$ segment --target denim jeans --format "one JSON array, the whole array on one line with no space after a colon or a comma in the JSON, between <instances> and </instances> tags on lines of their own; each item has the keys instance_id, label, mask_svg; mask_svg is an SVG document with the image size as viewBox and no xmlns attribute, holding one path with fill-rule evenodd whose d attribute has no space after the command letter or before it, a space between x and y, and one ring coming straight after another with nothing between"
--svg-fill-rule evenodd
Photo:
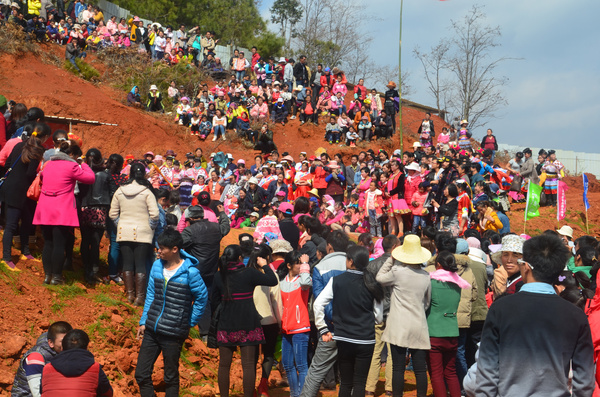
<instances>
[{"instance_id":1,"label":"denim jeans","mask_svg":"<svg viewBox=\"0 0 600 397\"><path fill-rule=\"evenodd\" d=\"M382 235L381 225L378 220L377 217L376 209L369 209L368 212L369 215L370 233L373 237L381 237Z\"/></svg>"},{"instance_id":2,"label":"denim jeans","mask_svg":"<svg viewBox=\"0 0 600 397\"><path fill-rule=\"evenodd\" d=\"M464 328L460 328L459 331L458 343L458 347L456 357L456 372L462 388L462 382L468 370L466 358L466 352L465 348L467 339L467 333L468 329Z\"/></svg>"},{"instance_id":3,"label":"denim jeans","mask_svg":"<svg viewBox=\"0 0 600 397\"><path fill-rule=\"evenodd\" d=\"M245 70L241 70L243 71L235 71L236 80L239 82L240 81L242 81L245 75Z\"/></svg>"},{"instance_id":4,"label":"denim jeans","mask_svg":"<svg viewBox=\"0 0 600 397\"><path fill-rule=\"evenodd\" d=\"M426 227L425 217L421 216L416 216L416 214L413 218L412 233L416 233L417 230L419 226L420 226L422 230Z\"/></svg>"},{"instance_id":5,"label":"denim jeans","mask_svg":"<svg viewBox=\"0 0 600 397\"><path fill-rule=\"evenodd\" d=\"M162 351L164 365L164 380L166 385L165 392L165 397L178 397L179 393L179 360L184 340L177 338L164 336L155 334L152 330L146 329L144 335L138 358L135 374L135 378L140 390L141 397L151 397L155 396L152 379L152 375L154 364Z\"/></svg>"},{"instance_id":6,"label":"denim jeans","mask_svg":"<svg viewBox=\"0 0 600 397\"><path fill-rule=\"evenodd\" d=\"M218 125L214 126L214 135L217 139L220 136L225 136L225 127L221 125Z\"/></svg>"},{"instance_id":7,"label":"denim jeans","mask_svg":"<svg viewBox=\"0 0 600 397\"><path fill-rule=\"evenodd\" d=\"M118 274L120 265L120 245L117 241L117 229L116 225L114 221L108 218L107 223L107 229L109 237L110 242L110 246L108 256L109 275L115 276Z\"/></svg>"},{"instance_id":8,"label":"denim jeans","mask_svg":"<svg viewBox=\"0 0 600 397\"><path fill-rule=\"evenodd\" d=\"M282 363L286 372L289 384L291 397L298 397L303 387L308 370L307 358L308 354L308 350L309 332L295 334L282 334Z\"/></svg>"}]
</instances>

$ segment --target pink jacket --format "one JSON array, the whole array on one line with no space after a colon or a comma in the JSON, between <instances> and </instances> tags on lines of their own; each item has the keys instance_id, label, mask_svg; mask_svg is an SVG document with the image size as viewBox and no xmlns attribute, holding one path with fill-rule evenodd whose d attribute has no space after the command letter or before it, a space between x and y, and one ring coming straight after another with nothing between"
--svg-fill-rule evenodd
<instances>
[{"instance_id":1,"label":"pink jacket","mask_svg":"<svg viewBox=\"0 0 600 397\"><path fill-rule=\"evenodd\" d=\"M333 86L333 89L331 90L334 95L338 93L339 92L341 92L343 97L345 97L347 93L347 88L345 84L336 82Z\"/></svg>"},{"instance_id":2,"label":"pink jacket","mask_svg":"<svg viewBox=\"0 0 600 397\"><path fill-rule=\"evenodd\" d=\"M53 159L47 162L44 168L40 173L41 183L42 181L41 193L34 217L33 224L38 225L53 225L78 227L79 223L74 193L75 183L92 184L95 180L95 175L88 165L84 163L80 166L76 161L68 160L66 155L60 154L61 159Z\"/></svg>"}]
</instances>

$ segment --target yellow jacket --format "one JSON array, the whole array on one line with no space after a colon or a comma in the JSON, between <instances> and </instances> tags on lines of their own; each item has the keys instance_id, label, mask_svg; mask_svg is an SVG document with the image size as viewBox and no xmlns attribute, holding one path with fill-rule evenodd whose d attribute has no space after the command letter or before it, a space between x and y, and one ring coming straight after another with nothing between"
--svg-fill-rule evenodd
<instances>
[{"instance_id":1,"label":"yellow jacket","mask_svg":"<svg viewBox=\"0 0 600 397\"><path fill-rule=\"evenodd\" d=\"M32 15L36 15L38 16L40 15L41 5L41 0L29 0L28 3L28 13Z\"/></svg>"}]
</instances>

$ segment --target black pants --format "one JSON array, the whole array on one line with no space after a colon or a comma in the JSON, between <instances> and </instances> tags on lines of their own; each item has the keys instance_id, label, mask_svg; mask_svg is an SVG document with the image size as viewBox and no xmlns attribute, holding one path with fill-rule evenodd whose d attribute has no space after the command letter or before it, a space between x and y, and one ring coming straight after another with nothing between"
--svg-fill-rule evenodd
<instances>
[{"instance_id":1,"label":"black pants","mask_svg":"<svg viewBox=\"0 0 600 397\"><path fill-rule=\"evenodd\" d=\"M272 368L275 361L275 354L276 346L279 334L279 326L276 322L275 324L264 325L262 326L265 337L265 344L261 345L262 353L263 357L262 366L262 378L268 379ZM258 357L258 348L256 351Z\"/></svg>"},{"instance_id":2,"label":"black pants","mask_svg":"<svg viewBox=\"0 0 600 397\"><path fill-rule=\"evenodd\" d=\"M243 383L244 397L252 397L255 391L256 373L256 366L255 357L257 346L253 345L254 346L240 346L243 375ZM233 353L237 350L237 346L219 346L219 358L218 383L221 397L229 397L230 379L230 371L233 358Z\"/></svg>"},{"instance_id":3,"label":"black pants","mask_svg":"<svg viewBox=\"0 0 600 397\"><path fill-rule=\"evenodd\" d=\"M185 339L181 338L169 337L155 334L152 330L146 329L144 335L138 358L135 374L135 378L140 390L141 397L155 397L152 379L152 375L154 364L162 351L164 365L165 397L179 397L179 360L183 344Z\"/></svg>"},{"instance_id":4,"label":"black pants","mask_svg":"<svg viewBox=\"0 0 600 397\"><path fill-rule=\"evenodd\" d=\"M394 345L390 345L391 349L393 366L392 384L393 394L394 397L403 396L404 386L404 376L406 361L406 356L407 348L401 347ZM416 380L417 397L426 397L428 380L427 379L426 364L427 350L411 349L411 357Z\"/></svg>"},{"instance_id":5,"label":"black pants","mask_svg":"<svg viewBox=\"0 0 600 397\"><path fill-rule=\"evenodd\" d=\"M53 226L43 225L42 229L44 240L44 245L42 255L42 259L45 275L62 275L63 266L65 259L65 248L73 235L73 227L67 226Z\"/></svg>"},{"instance_id":6,"label":"black pants","mask_svg":"<svg viewBox=\"0 0 600 397\"><path fill-rule=\"evenodd\" d=\"M104 231L104 229L87 226L81 226L80 228L82 240L80 249L82 262L84 269L84 277L90 280L94 273L94 267L99 267L99 254L100 244Z\"/></svg>"},{"instance_id":7,"label":"black pants","mask_svg":"<svg viewBox=\"0 0 600 397\"><path fill-rule=\"evenodd\" d=\"M128 242L122 241L120 244L121 252L123 263L123 271L133 271L136 273L146 273L146 264L151 248L151 244L147 243Z\"/></svg>"},{"instance_id":8,"label":"black pants","mask_svg":"<svg viewBox=\"0 0 600 397\"><path fill-rule=\"evenodd\" d=\"M374 344L358 344L340 341L337 341L338 355L338 361L341 381L338 397L365 397L365 387L374 349Z\"/></svg>"},{"instance_id":9,"label":"black pants","mask_svg":"<svg viewBox=\"0 0 600 397\"><path fill-rule=\"evenodd\" d=\"M467 365L469 369L475 362L475 355L478 348L478 344L481 340L482 331L484 323L484 321L472 321L470 326L467 330L467 338L465 348L465 353Z\"/></svg>"},{"instance_id":10,"label":"black pants","mask_svg":"<svg viewBox=\"0 0 600 397\"><path fill-rule=\"evenodd\" d=\"M313 115L308 115L304 113L300 113L300 115L299 117L301 122L312 122L316 124L318 124L318 114L316 113L311 114Z\"/></svg>"},{"instance_id":11,"label":"black pants","mask_svg":"<svg viewBox=\"0 0 600 397\"><path fill-rule=\"evenodd\" d=\"M390 138L392 134L392 132L391 127L379 127L379 126L375 128L375 135L379 137L380 138Z\"/></svg>"},{"instance_id":12,"label":"black pants","mask_svg":"<svg viewBox=\"0 0 600 397\"><path fill-rule=\"evenodd\" d=\"M22 209L6 205L6 210L5 214L6 220L3 238L3 260L7 262L12 260L11 257L11 249L13 237L19 227L19 220L20 222L21 251L23 255L30 255L29 244L29 238L32 228L32 223L35 210L35 204L31 199L27 199Z\"/></svg>"}]
</instances>

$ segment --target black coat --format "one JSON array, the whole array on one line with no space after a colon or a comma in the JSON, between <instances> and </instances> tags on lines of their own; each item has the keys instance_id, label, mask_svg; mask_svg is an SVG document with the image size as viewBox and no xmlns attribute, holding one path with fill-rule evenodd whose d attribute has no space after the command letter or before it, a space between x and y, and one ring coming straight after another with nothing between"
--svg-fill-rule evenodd
<instances>
[{"instance_id":1,"label":"black coat","mask_svg":"<svg viewBox=\"0 0 600 397\"><path fill-rule=\"evenodd\" d=\"M33 160L26 164L20 156L23 150L25 142L19 142L14 148L6 161L5 166L6 169L13 167L0 188L0 200L10 206L21 209L25 207L25 203L32 201L26 197L27 191L35 178L36 177L39 164L39 161Z\"/></svg>"},{"instance_id":2,"label":"black coat","mask_svg":"<svg viewBox=\"0 0 600 397\"><path fill-rule=\"evenodd\" d=\"M94 206L110 206L112 197L110 191L109 180L112 177L105 171L100 171L95 173L95 180L92 185L80 184L79 187L79 196L81 199L81 204L83 207Z\"/></svg>"},{"instance_id":3,"label":"black coat","mask_svg":"<svg viewBox=\"0 0 600 397\"><path fill-rule=\"evenodd\" d=\"M297 250L300 234L299 228L296 225L291 217L287 217L279 221L279 227L283 237L283 239L289 242L293 249Z\"/></svg>"},{"instance_id":4,"label":"black coat","mask_svg":"<svg viewBox=\"0 0 600 397\"><path fill-rule=\"evenodd\" d=\"M219 213L219 223L211 222L205 219L196 222L184 229L182 233L183 243L183 247L186 252L196 258L199 262L197 266L205 284L209 290L218 267L218 262L220 250L220 243L223 237L229 233L230 227L229 220L225 213Z\"/></svg>"}]
</instances>

